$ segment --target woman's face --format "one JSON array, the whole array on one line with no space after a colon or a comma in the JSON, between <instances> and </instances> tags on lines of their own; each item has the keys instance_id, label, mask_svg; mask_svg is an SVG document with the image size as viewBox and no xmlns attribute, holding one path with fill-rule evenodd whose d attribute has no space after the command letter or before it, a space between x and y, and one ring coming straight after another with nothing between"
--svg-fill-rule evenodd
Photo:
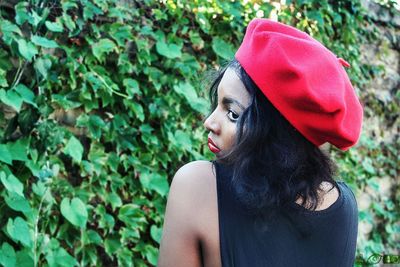
<instances>
[{"instance_id":1,"label":"woman's face","mask_svg":"<svg viewBox=\"0 0 400 267\"><path fill-rule=\"evenodd\" d=\"M237 129L237 121L244 111L250 104L250 96L241 80L232 68L228 68L225 72L219 84L217 92L218 98L218 102L217 106L211 115L205 120L204 125L210 132L208 136L208 145L211 151L216 154L217 157L222 155L233 146Z\"/></svg>"}]
</instances>

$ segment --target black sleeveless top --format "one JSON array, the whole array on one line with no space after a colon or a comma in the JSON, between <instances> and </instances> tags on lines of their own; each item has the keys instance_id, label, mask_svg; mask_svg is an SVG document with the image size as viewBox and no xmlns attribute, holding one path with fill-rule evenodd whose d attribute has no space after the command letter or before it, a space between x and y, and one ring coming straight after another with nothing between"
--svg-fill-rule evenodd
<instances>
[{"instance_id":1,"label":"black sleeveless top","mask_svg":"<svg viewBox=\"0 0 400 267\"><path fill-rule=\"evenodd\" d=\"M214 161L216 169L219 225L221 260L223 267L253 267L276 266L289 267L293 266L322 267L346 267L354 265L358 224L358 211L355 196L349 187L342 181L337 182L339 189L339 196L336 202L324 210L318 211L309 210L293 202L293 209L301 210L302 213L286 211L282 211L272 220L266 222L256 216L250 216L237 203L230 187L231 172L223 165Z\"/></svg>"}]
</instances>

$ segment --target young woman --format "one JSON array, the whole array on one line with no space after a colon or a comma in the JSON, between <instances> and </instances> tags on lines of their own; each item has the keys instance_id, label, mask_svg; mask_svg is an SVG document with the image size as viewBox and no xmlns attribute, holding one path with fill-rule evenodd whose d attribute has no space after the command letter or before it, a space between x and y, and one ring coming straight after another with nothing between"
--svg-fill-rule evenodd
<instances>
[{"instance_id":1,"label":"young woman","mask_svg":"<svg viewBox=\"0 0 400 267\"><path fill-rule=\"evenodd\" d=\"M203 266L354 266L358 220L357 204L353 193L344 182L334 180L335 167L327 155L320 150L319 146L327 142L345 151L357 142L360 134L363 112L358 99L343 67L348 67L348 63L339 58L310 36L292 27L265 19L255 19L249 24L243 41L232 62L222 69L211 87L212 112L204 124L208 132L208 146L217 158L212 161L197 161L186 164L174 176L168 199L158 263L158 267Z\"/></svg>"}]
</instances>

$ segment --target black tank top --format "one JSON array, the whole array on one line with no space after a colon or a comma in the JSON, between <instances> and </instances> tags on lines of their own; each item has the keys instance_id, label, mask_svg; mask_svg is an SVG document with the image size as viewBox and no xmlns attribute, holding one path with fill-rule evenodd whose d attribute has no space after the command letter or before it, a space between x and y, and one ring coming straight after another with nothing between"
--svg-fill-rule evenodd
<instances>
[{"instance_id":1,"label":"black tank top","mask_svg":"<svg viewBox=\"0 0 400 267\"><path fill-rule=\"evenodd\" d=\"M276 266L289 267L293 266L318 267L344 267L353 266L355 257L358 221L358 212L356 200L352 191L344 182L338 180L339 197L333 204L326 209L319 211L311 211L295 203L290 207L302 212L281 211L273 220L265 221L255 215L251 216L237 203L230 187L231 171L223 165L214 161L216 170L221 259L223 267L253 267Z\"/></svg>"}]
</instances>

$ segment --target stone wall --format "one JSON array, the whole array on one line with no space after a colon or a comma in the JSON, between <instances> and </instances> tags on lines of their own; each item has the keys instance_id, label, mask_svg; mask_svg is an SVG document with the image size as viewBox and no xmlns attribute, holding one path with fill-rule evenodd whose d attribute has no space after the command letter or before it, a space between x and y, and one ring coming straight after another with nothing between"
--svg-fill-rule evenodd
<instances>
[{"instance_id":1,"label":"stone wall","mask_svg":"<svg viewBox=\"0 0 400 267\"><path fill-rule=\"evenodd\" d=\"M371 43L362 45L361 50L362 55L361 62L382 68L382 71L368 84L360 88L361 96L367 97L363 100L373 99L378 100L383 109L384 116L381 114L368 114L364 121L363 130L363 134L373 138L380 144L399 144L400 120L399 111L400 99L400 11L395 8L389 8L379 5L373 1L365 0L361 2L368 12L368 16L372 20L373 24L366 24L369 30L376 28L378 32L378 38ZM396 176L391 176L378 177L379 190L378 192L367 186L363 192L357 196L359 206L359 210L369 209L372 201L385 201L388 197L399 193L394 191L399 188L400 180L398 171ZM359 230L359 242L363 243L370 238L375 226L365 221L360 221ZM400 251L395 251L391 250L385 252L400 254ZM392 112L394 106L396 106L397 112Z\"/></svg>"}]
</instances>

